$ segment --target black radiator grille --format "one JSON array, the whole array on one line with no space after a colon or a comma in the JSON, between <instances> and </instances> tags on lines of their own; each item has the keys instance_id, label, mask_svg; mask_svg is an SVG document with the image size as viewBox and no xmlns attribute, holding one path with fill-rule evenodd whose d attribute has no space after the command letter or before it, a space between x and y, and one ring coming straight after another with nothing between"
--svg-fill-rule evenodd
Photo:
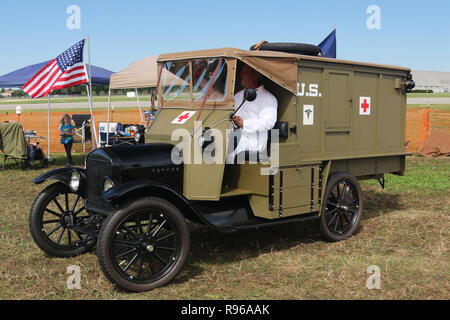
<instances>
[{"instance_id":1,"label":"black radiator grille","mask_svg":"<svg viewBox=\"0 0 450 320\"><path fill-rule=\"evenodd\" d=\"M100 202L104 202L104 199L102 198L104 178L107 176L112 177L112 167L110 162L93 159L89 159L86 170L87 177L87 181L86 194L89 201Z\"/></svg>"}]
</instances>

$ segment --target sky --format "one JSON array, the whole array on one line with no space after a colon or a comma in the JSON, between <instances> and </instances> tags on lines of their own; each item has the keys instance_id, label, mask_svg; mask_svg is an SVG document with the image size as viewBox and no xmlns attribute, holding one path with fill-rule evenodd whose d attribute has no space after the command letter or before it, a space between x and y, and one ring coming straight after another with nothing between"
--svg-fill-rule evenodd
<instances>
[{"instance_id":1,"label":"sky","mask_svg":"<svg viewBox=\"0 0 450 320\"><path fill-rule=\"evenodd\" d=\"M415 70L450 71L450 0L419 1L415 0L320 0L312 1L270 0L185 1L173 0L168 1L140 0L117 1L93 0L21 0L9 1L3 0L0 4L0 75L28 65L52 59L83 38L90 36L90 54L92 64L117 72L127 67L133 62L142 58L162 53L226 47L245 49L263 40L271 42L294 42L318 44L337 26L337 58L350 60L403 66ZM67 12L68 8L73 5L78 6L80 14L75 16L73 11ZM370 10L375 5L378 11ZM88 56L85 48L85 61ZM78 16L80 24L75 23Z\"/></svg>"}]
</instances>

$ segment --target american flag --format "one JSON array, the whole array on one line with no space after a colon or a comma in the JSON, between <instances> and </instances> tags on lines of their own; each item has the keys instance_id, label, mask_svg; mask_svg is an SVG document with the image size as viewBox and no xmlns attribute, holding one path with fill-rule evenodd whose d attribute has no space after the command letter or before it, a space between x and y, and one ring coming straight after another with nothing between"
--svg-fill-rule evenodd
<instances>
[{"instance_id":1,"label":"american flag","mask_svg":"<svg viewBox=\"0 0 450 320\"><path fill-rule=\"evenodd\" d=\"M83 39L54 59L32 77L22 88L23 91L27 93L33 98L37 98L45 96L54 90L66 88L81 84L88 82L88 77L83 59L83 51L85 40Z\"/></svg>"}]
</instances>

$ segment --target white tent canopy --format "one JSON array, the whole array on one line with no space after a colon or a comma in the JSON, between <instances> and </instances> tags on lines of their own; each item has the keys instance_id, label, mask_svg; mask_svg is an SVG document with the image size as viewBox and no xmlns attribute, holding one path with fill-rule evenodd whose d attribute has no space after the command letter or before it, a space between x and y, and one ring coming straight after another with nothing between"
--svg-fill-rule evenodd
<instances>
[{"instance_id":1,"label":"white tent canopy","mask_svg":"<svg viewBox=\"0 0 450 320\"><path fill-rule=\"evenodd\" d=\"M159 56L158 55L145 58L137 61L133 63L127 68L110 76L110 89L127 89L131 88L135 89L140 88L154 88L157 86L158 78L157 60ZM185 81L164 69L162 78L180 85L186 82Z\"/></svg>"},{"instance_id":2,"label":"white tent canopy","mask_svg":"<svg viewBox=\"0 0 450 320\"><path fill-rule=\"evenodd\" d=\"M141 120L143 122L143 117L137 88L154 88L157 86L158 78L157 61L158 55L155 56L151 56L134 62L127 68L110 76L108 108L107 123L107 128L109 128L110 118L111 90L118 89L135 89ZM109 140L109 130L107 130L107 143Z\"/></svg>"},{"instance_id":3,"label":"white tent canopy","mask_svg":"<svg viewBox=\"0 0 450 320\"><path fill-rule=\"evenodd\" d=\"M110 89L145 88L152 88L156 87L157 83L157 62L158 56L152 56L137 61L133 63L127 68L121 71L110 76Z\"/></svg>"},{"instance_id":4,"label":"white tent canopy","mask_svg":"<svg viewBox=\"0 0 450 320\"><path fill-rule=\"evenodd\" d=\"M159 55L144 58L132 63L129 67L119 72L115 73L110 76L108 107L107 124L107 128L109 128L110 118L111 90L118 89L135 89L140 116L143 122L143 117L137 88L155 88L158 84L158 71L157 62ZM162 78L177 85L182 85L186 83L185 81L174 74L169 72L167 69L162 69ZM107 143L109 140L109 130L107 130Z\"/></svg>"},{"instance_id":5,"label":"white tent canopy","mask_svg":"<svg viewBox=\"0 0 450 320\"><path fill-rule=\"evenodd\" d=\"M110 76L109 93L108 105L107 128L109 127L111 96L111 90L118 89L135 89L141 121L143 121L142 111L139 99L138 88L154 88L157 84L157 63L158 55L155 56L147 57L132 63L129 67L119 72L115 73ZM109 129L107 135L107 139L109 139Z\"/></svg>"}]
</instances>

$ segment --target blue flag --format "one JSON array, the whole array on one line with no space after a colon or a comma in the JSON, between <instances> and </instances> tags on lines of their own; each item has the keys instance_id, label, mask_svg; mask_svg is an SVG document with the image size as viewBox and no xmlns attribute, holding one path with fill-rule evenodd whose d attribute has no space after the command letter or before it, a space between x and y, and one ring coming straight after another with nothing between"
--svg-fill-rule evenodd
<instances>
[{"instance_id":1,"label":"blue flag","mask_svg":"<svg viewBox=\"0 0 450 320\"><path fill-rule=\"evenodd\" d=\"M332 58L336 58L336 29L334 29L318 46L320 47L324 56Z\"/></svg>"}]
</instances>

